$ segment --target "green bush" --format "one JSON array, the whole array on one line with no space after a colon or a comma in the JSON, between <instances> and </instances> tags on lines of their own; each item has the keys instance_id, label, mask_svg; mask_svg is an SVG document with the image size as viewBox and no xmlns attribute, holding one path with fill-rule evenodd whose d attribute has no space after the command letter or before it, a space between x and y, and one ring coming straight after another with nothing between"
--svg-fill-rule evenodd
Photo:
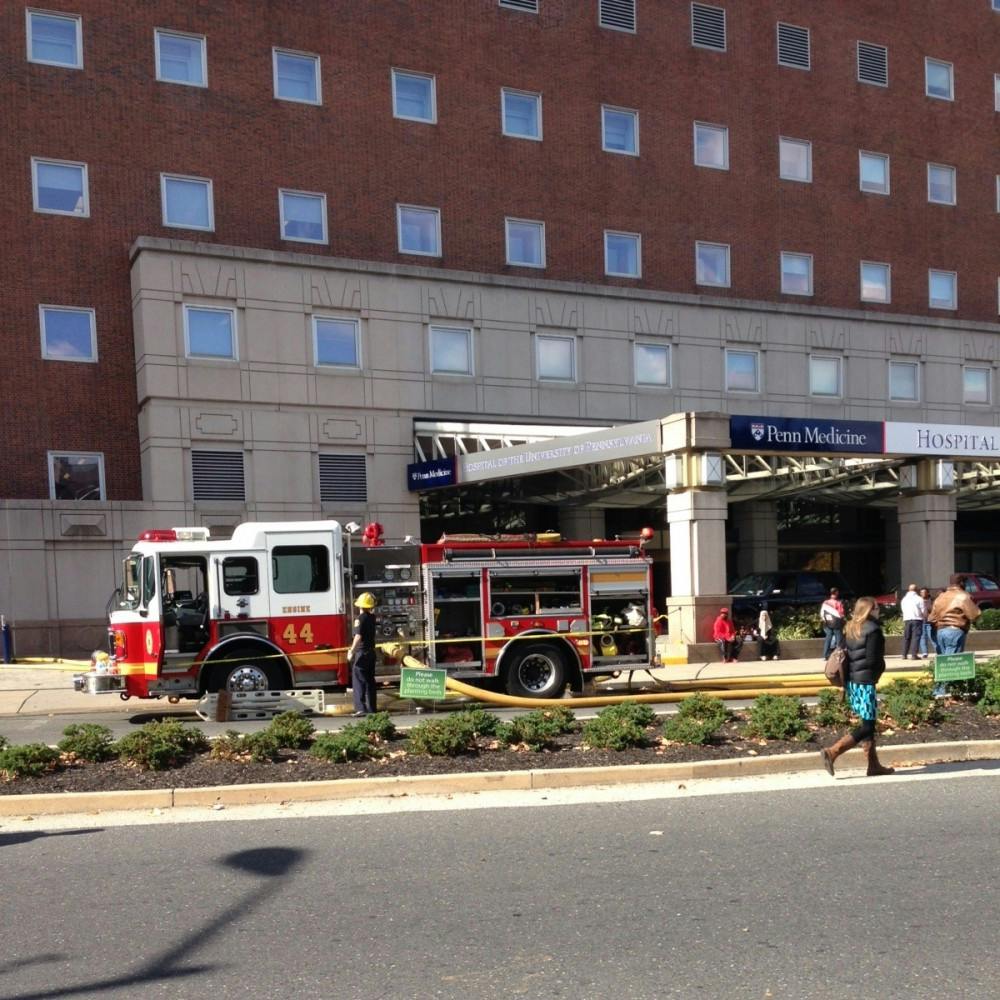
<instances>
[{"instance_id":1,"label":"green bush","mask_svg":"<svg viewBox=\"0 0 1000 1000\"><path fill-rule=\"evenodd\" d=\"M970 679L947 682L947 689L950 694L956 697L964 697L978 703L984 696L987 686L992 678L1000 677L1000 658L995 657L983 663L976 665L976 676ZM934 676L930 671L930 677Z\"/></svg>"},{"instance_id":2,"label":"green bush","mask_svg":"<svg viewBox=\"0 0 1000 1000\"><path fill-rule=\"evenodd\" d=\"M309 719L300 712L294 711L287 711L276 716L263 732L268 734L281 748L296 749L309 745L316 728Z\"/></svg>"},{"instance_id":3,"label":"green bush","mask_svg":"<svg viewBox=\"0 0 1000 1000\"><path fill-rule=\"evenodd\" d=\"M83 761L100 762L113 758L115 754L113 735L110 729L102 725L85 723L68 725L63 731L63 739L57 744L57 749L63 753L72 754Z\"/></svg>"},{"instance_id":4,"label":"green bush","mask_svg":"<svg viewBox=\"0 0 1000 1000\"><path fill-rule=\"evenodd\" d=\"M251 761L258 762L272 762L279 759L281 750L284 745L279 738L266 729L252 734L243 734L233 730L228 730L214 740L209 754L212 759L243 762Z\"/></svg>"},{"instance_id":5,"label":"green bush","mask_svg":"<svg viewBox=\"0 0 1000 1000\"><path fill-rule=\"evenodd\" d=\"M642 722L648 712L652 722L655 718L655 713L647 707L630 701L603 709L596 717L585 722L582 728L583 741L589 746L596 749L609 749L620 751L633 747L644 747L647 742L646 726L649 722ZM645 710L638 713L637 709Z\"/></svg>"},{"instance_id":6,"label":"green bush","mask_svg":"<svg viewBox=\"0 0 1000 1000\"><path fill-rule=\"evenodd\" d=\"M711 742L716 732L729 717L729 712L721 699L699 692L680 702L677 714L666 722L663 727L663 734L666 739L676 742L694 744L705 744Z\"/></svg>"},{"instance_id":7,"label":"green bush","mask_svg":"<svg viewBox=\"0 0 1000 1000\"><path fill-rule=\"evenodd\" d=\"M1000 715L1000 675L993 675L987 679L982 696L977 703L977 707L983 714L990 715Z\"/></svg>"},{"instance_id":8,"label":"green bush","mask_svg":"<svg viewBox=\"0 0 1000 1000\"><path fill-rule=\"evenodd\" d=\"M462 712L452 716L426 720L411 729L409 735L409 748L413 753L435 756L456 756L474 748L476 734L474 728L467 719L462 717Z\"/></svg>"},{"instance_id":9,"label":"green bush","mask_svg":"<svg viewBox=\"0 0 1000 1000\"><path fill-rule=\"evenodd\" d=\"M189 728L172 719L148 722L138 730L122 738L114 745L119 758L144 770L163 770L180 765L197 753L208 749L209 742L200 730Z\"/></svg>"},{"instance_id":10,"label":"green bush","mask_svg":"<svg viewBox=\"0 0 1000 1000\"><path fill-rule=\"evenodd\" d=\"M930 679L915 681L898 677L880 691L885 712L899 727L907 727L925 723L934 723L942 719L942 713L933 694L933 685Z\"/></svg>"},{"instance_id":11,"label":"green bush","mask_svg":"<svg viewBox=\"0 0 1000 1000\"><path fill-rule=\"evenodd\" d=\"M396 728L388 712L380 711L365 717L355 724L365 733L370 737L375 736L377 741L386 741L394 738L396 734Z\"/></svg>"},{"instance_id":12,"label":"green bush","mask_svg":"<svg viewBox=\"0 0 1000 1000\"><path fill-rule=\"evenodd\" d=\"M837 689L826 688L819 691L817 706L815 710L815 720L821 725L827 727L839 727L849 724L851 720L851 714L841 690Z\"/></svg>"},{"instance_id":13,"label":"green bush","mask_svg":"<svg viewBox=\"0 0 1000 1000\"><path fill-rule=\"evenodd\" d=\"M1000 630L1000 609L992 608L983 610L979 618L973 623L972 627L977 630Z\"/></svg>"},{"instance_id":14,"label":"green bush","mask_svg":"<svg viewBox=\"0 0 1000 1000\"><path fill-rule=\"evenodd\" d=\"M4 736L0 735L0 752L8 746L8 741Z\"/></svg>"},{"instance_id":15,"label":"green bush","mask_svg":"<svg viewBox=\"0 0 1000 1000\"><path fill-rule=\"evenodd\" d=\"M902 636L904 632L904 623L901 614L897 612L880 617L880 622L884 636Z\"/></svg>"},{"instance_id":16,"label":"green bush","mask_svg":"<svg viewBox=\"0 0 1000 1000\"><path fill-rule=\"evenodd\" d=\"M0 775L5 780L12 780L25 777L35 777L55 768L60 756L59 751L41 743L7 746L0 750Z\"/></svg>"},{"instance_id":17,"label":"green bush","mask_svg":"<svg viewBox=\"0 0 1000 1000\"><path fill-rule=\"evenodd\" d=\"M332 762L342 762L363 759L376 759L385 753L371 732L367 732L362 723L347 725L338 731L318 734L314 740L309 752L317 758Z\"/></svg>"},{"instance_id":18,"label":"green bush","mask_svg":"<svg viewBox=\"0 0 1000 1000\"><path fill-rule=\"evenodd\" d=\"M545 710L537 710L528 714L516 717L508 722L502 722L497 726L496 734L501 744L507 746L524 746L533 751L538 751L550 748L555 738L563 732L559 721Z\"/></svg>"},{"instance_id":19,"label":"green bush","mask_svg":"<svg viewBox=\"0 0 1000 1000\"><path fill-rule=\"evenodd\" d=\"M757 696L750 708L747 727L747 731L750 736L766 739L787 740L807 740L810 734L803 717L803 706L797 697L767 694Z\"/></svg>"},{"instance_id":20,"label":"green bush","mask_svg":"<svg viewBox=\"0 0 1000 1000\"><path fill-rule=\"evenodd\" d=\"M776 639L787 640L815 638L823 635L822 626L817 606L816 610L808 609L777 611L772 615Z\"/></svg>"}]
</instances>

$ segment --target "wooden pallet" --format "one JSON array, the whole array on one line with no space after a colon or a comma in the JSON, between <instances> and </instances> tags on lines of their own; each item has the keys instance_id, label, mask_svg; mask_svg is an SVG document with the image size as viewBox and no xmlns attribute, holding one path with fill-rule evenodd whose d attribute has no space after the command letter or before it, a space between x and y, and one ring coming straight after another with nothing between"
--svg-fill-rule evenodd
<instances>
[{"instance_id":1,"label":"wooden pallet","mask_svg":"<svg viewBox=\"0 0 1000 1000\"><path fill-rule=\"evenodd\" d=\"M196 713L203 721L226 722L243 720L268 719L287 711L296 711L306 715L316 715L325 713L325 695L322 689L305 689L301 690L205 693L195 708Z\"/></svg>"}]
</instances>

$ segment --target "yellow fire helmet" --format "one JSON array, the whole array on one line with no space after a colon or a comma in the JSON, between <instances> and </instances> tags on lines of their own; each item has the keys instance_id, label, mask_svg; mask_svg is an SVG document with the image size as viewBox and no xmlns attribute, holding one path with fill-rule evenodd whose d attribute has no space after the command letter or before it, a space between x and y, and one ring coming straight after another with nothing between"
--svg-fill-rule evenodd
<instances>
[{"instance_id":1,"label":"yellow fire helmet","mask_svg":"<svg viewBox=\"0 0 1000 1000\"><path fill-rule=\"evenodd\" d=\"M358 596L354 602L355 606L364 609L371 609L376 607L376 600L374 596L371 592L363 592Z\"/></svg>"}]
</instances>

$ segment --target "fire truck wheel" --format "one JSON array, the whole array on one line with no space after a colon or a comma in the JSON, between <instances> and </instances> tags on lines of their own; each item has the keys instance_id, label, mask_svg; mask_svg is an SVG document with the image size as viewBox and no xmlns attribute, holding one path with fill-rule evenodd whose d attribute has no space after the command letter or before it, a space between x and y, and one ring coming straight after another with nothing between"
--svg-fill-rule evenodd
<instances>
[{"instance_id":1,"label":"fire truck wheel","mask_svg":"<svg viewBox=\"0 0 1000 1000\"><path fill-rule=\"evenodd\" d=\"M557 698L561 696L566 682L565 656L559 648L551 643L540 642L536 643L524 643L522 648L517 650L506 674L506 688L510 695L522 697L547 698Z\"/></svg>"},{"instance_id":2,"label":"fire truck wheel","mask_svg":"<svg viewBox=\"0 0 1000 1000\"><path fill-rule=\"evenodd\" d=\"M218 667L213 675L214 689L236 692L264 691L281 689L281 683L277 671L272 665L246 661L237 664Z\"/></svg>"}]
</instances>

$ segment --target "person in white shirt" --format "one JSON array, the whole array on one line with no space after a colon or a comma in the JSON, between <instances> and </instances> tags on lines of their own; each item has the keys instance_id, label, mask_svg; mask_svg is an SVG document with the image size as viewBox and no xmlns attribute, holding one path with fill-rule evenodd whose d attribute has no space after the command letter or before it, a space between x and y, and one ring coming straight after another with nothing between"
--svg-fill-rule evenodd
<instances>
[{"instance_id":1,"label":"person in white shirt","mask_svg":"<svg viewBox=\"0 0 1000 1000\"><path fill-rule=\"evenodd\" d=\"M900 604L904 625L903 648L903 659L919 659L919 645L923 630L923 625L926 615L924 602L919 593L917 584L911 582Z\"/></svg>"}]
</instances>

